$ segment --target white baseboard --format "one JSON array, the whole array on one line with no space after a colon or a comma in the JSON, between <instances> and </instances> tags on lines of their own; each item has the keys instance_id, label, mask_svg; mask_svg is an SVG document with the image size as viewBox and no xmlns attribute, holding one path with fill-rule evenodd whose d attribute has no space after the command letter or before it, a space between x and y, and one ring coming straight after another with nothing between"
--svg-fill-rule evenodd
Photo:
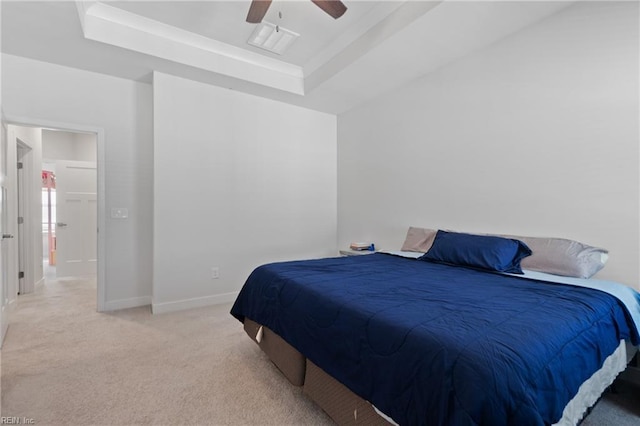
<instances>
[{"instance_id":1,"label":"white baseboard","mask_svg":"<svg viewBox=\"0 0 640 426\"><path fill-rule=\"evenodd\" d=\"M105 304L105 311L112 311L116 310L132 308L142 306L150 305L152 300L150 296L142 296L133 298L116 300L112 301L107 301Z\"/></svg>"},{"instance_id":2,"label":"white baseboard","mask_svg":"<svg viewBox=\"0 0 640 426\"><path fill-rule=\"evenodd\" d=\"M156 303L152 303L152 314L158 314L183 310L221 304L233 302L237 297L239 292L232 292L228 293L189 299L185 299L171 302Z\"/></svg>"}]
</instances>

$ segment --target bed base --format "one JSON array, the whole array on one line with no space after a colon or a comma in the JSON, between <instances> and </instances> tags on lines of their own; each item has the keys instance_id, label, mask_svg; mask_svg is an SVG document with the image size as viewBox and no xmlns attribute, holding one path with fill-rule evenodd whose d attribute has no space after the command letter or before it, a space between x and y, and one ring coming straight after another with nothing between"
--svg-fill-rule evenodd
<instances>
[{"instance_id":1,"label":"bed base","mask_svg":"<svg viewBox=\"0 0 640 426\"><path fill-rule=\"evenodd\" d=\"M283 374L293 385L298 387L303 385L305 380L306 358L278 335L269 329L245 317L244 324L244 329L248 336L257 343L270 359ZM262 326L262 335L258 342L258 331Z\"/></svg>"},{"instance_id":2,"label":"bed base","mask_svg":"<svg viewBox=\"0 0 640 426\"><path fill-rule=\"evenodd\" d=\"M357 425L388 426L392 424L378 414L370 403L355 394L309 360L306 361L306 374L303 392L318 405L339 425Z\"/></svg>"},{"instance_id":3,"label":"bed base","mask_svg":"<svg viewBox=\"0 0 640 426\"><path fill-rule=\"evenodd\" d=\"M383 426L396 425L386 419L368 402L355 394L305 357L274 332L267 328L245 317L244 324L244 329L248 336L257 343L275 365L294 386L303 386L303 393L316 403L339 425L362 425ZM613 381L619 372L623 371L634 355L638 352L638 348L621 342L620 346L605 363L612 370L607 373L597 371L592 378L600 382L588 389L580 389L579 394L584 393L580 398L575 398L568 404L563 417L556 425L567 425L576 424L588 414L587 407L592 407L598 399L593 399L594 392L599 396ZM258 331L262 327L261 339L257 339ZM586 407L582 408L580 404L586 402ZM606 374L600 378L596 377L600 374ZM575 411L569 414L566 410Z\"/></svg>"},{"instance_id":4,"label":"bed base","mask_svg":"<svg viewBox=\"0 0 640 426\"><path fill-rule=\"evenodd\" d=\"M248 336L259 345L273 363L294 386L303 386L303 393L319 406L339 425L357 425L388 426L392 424L377 413L371 404L358 396L306 358L274 332L267 328L245 317L244 324L244 329ZM257 338L258 331L262 327L260 342Z\"/></svg>"}]
</instances>

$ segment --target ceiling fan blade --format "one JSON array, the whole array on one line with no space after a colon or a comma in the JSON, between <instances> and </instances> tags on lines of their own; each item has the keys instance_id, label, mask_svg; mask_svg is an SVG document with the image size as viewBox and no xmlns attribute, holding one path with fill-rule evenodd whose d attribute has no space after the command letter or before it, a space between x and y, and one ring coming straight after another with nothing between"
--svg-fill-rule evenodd
<instances>
[{"instance_id":1,"label":"ceiling fan blade","mask_svg":"<svg viewBox=\"0 0 640 426\"><path fill-rule=\"evenodd\" d=\"M324 11L335 19L337 19L340 17L346 12L347 8L341 1L337 0L310 0L315 4Z\"/></svg>"},{"instance_id":2,"label":"ceiling fan blade","mask_svg":"<svg viewBox=\"0 0 640 426\"><path fill-rule=\"evenodd\" d=\"M249 11L247 16L246 21L250 23L260 23L264 17L272 1L273 0L252 0Z\"/></svg>"}]
</instances>

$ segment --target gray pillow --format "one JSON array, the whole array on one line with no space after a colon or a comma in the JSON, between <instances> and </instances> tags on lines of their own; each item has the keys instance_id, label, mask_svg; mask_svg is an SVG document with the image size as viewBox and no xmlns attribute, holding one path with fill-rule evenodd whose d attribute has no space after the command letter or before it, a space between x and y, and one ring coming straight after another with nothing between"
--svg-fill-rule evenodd
<instances>
[{"instance_id":1,"label":"gray pillow","mask_svg":"<svg viewBox=\"0 0 640 426\"><path fill-rule=\"evenodd\" d=\"M433 244L437 231L430 229L413 227L409 227L404 243L401 249L403 251L408 251L426 253L430 249Z\"/></svg>"},{"instance_id":2,"label":"gray pillow","mask_svg":"<svg viewBox=\"0 0 640 426\"><path fill-rule=\"evenodd\" d=\"M507 237L517 239L525 243L532 251L532 255L525 258L521 261L521 268L529 270L543 272L557 275L581 278L590 278L605 266L608 255L608 250L591 246L568 239L512 236Z\"/></svg>"}]
</instances>

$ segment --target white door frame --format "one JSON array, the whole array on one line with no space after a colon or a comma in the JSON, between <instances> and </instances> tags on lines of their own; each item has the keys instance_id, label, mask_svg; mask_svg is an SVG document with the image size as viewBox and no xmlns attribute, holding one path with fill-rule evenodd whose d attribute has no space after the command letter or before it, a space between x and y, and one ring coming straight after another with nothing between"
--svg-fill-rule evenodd
<instances>
[{"instance_id":1,"label":"white door frame","mask_svg":"<svg viewBox=\"0 0 640 426\"><path fill-rule=\"evenodd\" d=\"M34 118L5 115L6 123L22 126L30 127L53 128L71 132L92 133L96 134L97 150L97 156L96 160L97 170L97 221L98 225L97 246L97 311L101 312L106 310L106 236L106 208L105 173L104 166L105 162L104 129L99 127L89 126L71 123L53 121Z\"/></svg>"},{"instance_id":2,"label":"white door frame","mask_svg":"<svg viewBox=\"0 0 640 426\"><path fill-rule=\"evenodd\" d=\"M0 256L2 256L2 260L0 260L0 273L2 277L0 280L0 346L1 349L8 328L9 318L9 310L10 308L8 296L9 289L8 276L8 244L4 244L4 238L0 234ZM2 219L8 214L6 201L7 193L3 193L6 183L6 171L8 164L7 160L8 152L8 125L4 118L4 113L0 111L2 118L1 126L0 145L0 161L5 162L5 168L0 164L0 208L2 212L0 219L4 223L0 223L1 233L10 233L5 225L7 221Z\"/></svg>"},{"instance_id":3,"label":"white door frame","mask_svg":"<svg viewBox=\"0 0 640 426\"><path fill-rule=\"evenodd\" d=\"M18 271L23 273L22 278L18 277L18 290L19 294L25 294L33 292L36 286L32 265L33 259L27 255L33 253L33 242L32 238L28 238L28 234L25 223L29 223L33 220L31 217L31 209L25 207L25 199L33 199L36 194L32 194L33 190L33 166L31 156L27 155L33 149L19 138L16 138L17 147L16 152L17 162L22 163L23 167L17 169L17 189L16 193L18 204L18 217L23 217L23 223L18 222L16 238L18 253Z\"/></svg>"}]
</instances>

